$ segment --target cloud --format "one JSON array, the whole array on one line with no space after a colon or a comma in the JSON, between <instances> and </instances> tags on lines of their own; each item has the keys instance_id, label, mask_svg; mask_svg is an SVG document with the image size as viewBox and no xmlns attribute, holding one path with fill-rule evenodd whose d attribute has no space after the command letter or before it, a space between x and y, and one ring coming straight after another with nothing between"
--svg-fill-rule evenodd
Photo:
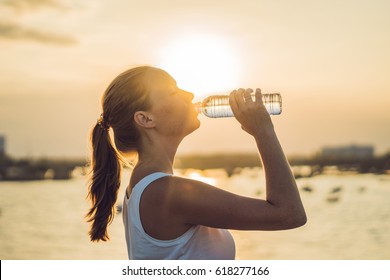
<instances>
[{"instance_id":1,"label":"cloud","mask_svg":"<svg viewBox=\"0 0 390 280\"><path fill-rule=\"evenodd\" d=\"M66 6L59 1L57 0L0 0L0 5L2 6L6 6L13 9L18 12L28 11L35 10L42 8L53 8L61 10L67 10Z\"/></svg>"},{"instance_id":2,"label":"cloud","mask_svg":"<svg viewBox=\"0 0 390 280\"><path fill-rule=\"evenodd\" d=\"M65 34L49 32L36 27L31 27L15 22L15 15L17 19L23 18L23 14L28 13L33 13L42 8L46 8L59 10L60 12L69 10L69 8L62 4L60 0L0 0L0 7L4 8L0 14L2 18L0 22L0 39L33 41L43 43L61 45L72 45L78 42L76 38Z\"/></svg>"},{"instance_id":3,"label":"cloud","mask_svg":"<svg viewBox=\"0 0 390 280\"><path fill-rule=\"evenodd\" d=\"M62 45L75 45L78 41L73 37L68 35L60 34L56 34L48 32L34 28L24 27L24 26L13 23L4 22L0 22L0 38L3 38L11 40L23 40L36 41L36 42L53 44Z\"/></svg>"}]
</instances>

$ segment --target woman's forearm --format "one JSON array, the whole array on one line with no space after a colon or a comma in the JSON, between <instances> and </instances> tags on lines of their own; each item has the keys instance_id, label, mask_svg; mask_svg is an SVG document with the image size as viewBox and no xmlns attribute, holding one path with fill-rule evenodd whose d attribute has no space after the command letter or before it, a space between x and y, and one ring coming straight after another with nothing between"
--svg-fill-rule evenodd
<instances>
[{"instance_id":1,"label":"woman's forearm","mask_svg":"<svg viewBox=\"0 0 390 280\"><path fill-rule=\"evenodd\" d=\"M266 200L271 204L294 220L297 219L297 223L306 223L306 218L305 211L300 197L293 173L275 132L273 128L270 128L255 137L262 161L266 180Z\"/></svg>"}]
</instances>

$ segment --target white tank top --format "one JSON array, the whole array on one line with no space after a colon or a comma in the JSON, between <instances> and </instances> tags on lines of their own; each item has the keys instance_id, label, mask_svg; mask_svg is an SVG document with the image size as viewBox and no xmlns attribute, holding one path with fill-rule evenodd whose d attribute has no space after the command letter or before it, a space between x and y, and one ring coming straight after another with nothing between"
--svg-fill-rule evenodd
<instances>
[{"instance_id":1,"label":"white tank top","mask_svg":"<svg viewBox=\"0 0 390 280\"><path fill-rule=\"evenodd\" d=\"M159 178L172 175L160 172L149 174L145 177L134 186L129 200L125 194L123 206L123 220L125 231L128 255L129 259L184 259L191 260L212 259L216 260L223 259L235 259L235 246L233 238L228 230L212 228L199 225L192 227L182 235L172 240L158 240L148 235L143 228L140 217L139 208L141 195L148 185Z\"/></svg>"}]
</instances>

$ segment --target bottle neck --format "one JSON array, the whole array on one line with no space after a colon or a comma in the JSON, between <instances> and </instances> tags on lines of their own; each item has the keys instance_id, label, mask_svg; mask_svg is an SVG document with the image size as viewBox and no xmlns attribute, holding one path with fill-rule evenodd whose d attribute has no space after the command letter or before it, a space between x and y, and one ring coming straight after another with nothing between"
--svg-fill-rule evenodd
<instances>
[{"instance_id":1,"label":"bottle neck","mask_svg":"<svg viewBox=\"0 0 390 280\"><path fill-rule=\"evenodd\" d=\"M198 102L194 103L194 104L196 108L197 113L200 114L202 113L202 102Z\"/></svg>"}]
</instances>

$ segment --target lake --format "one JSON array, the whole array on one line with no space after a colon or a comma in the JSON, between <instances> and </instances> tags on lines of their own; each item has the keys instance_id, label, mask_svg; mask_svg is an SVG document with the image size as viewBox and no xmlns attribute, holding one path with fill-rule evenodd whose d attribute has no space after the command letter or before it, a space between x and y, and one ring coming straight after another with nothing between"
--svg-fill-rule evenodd
<instances>
[{"instance_id":1,"label":"lake","mask_svg":"<svg viewBox=\"0 0 390 280\"><path fill-rule=\"evenodd\" d=\"M260 259L279 260L292 259L305 260L390 259L390 175L358 174L344 174L321 175L297 180L308 217L308 223L301 228L285 231L231 231L236 240L237 259ZM127 259L127 255L121 213L117 215L109 229L111 240L107 242L91 243L87 236L88 227L83 218L89 206L86 200L86 178L78 177L70 180L56 181L48 180L24 182L0 182L0 259L41 259L45 260L104 259ZM177 170L178 176L186 176L211 183L221 188L246 196L264 197L264 178L261 168L244 168L229 177L221 170ZM117 204L121 204L124 193L122 186ZM123 181L125 185L130 175L128 171L124 174Z\"/></svg>"}]
</instances>

